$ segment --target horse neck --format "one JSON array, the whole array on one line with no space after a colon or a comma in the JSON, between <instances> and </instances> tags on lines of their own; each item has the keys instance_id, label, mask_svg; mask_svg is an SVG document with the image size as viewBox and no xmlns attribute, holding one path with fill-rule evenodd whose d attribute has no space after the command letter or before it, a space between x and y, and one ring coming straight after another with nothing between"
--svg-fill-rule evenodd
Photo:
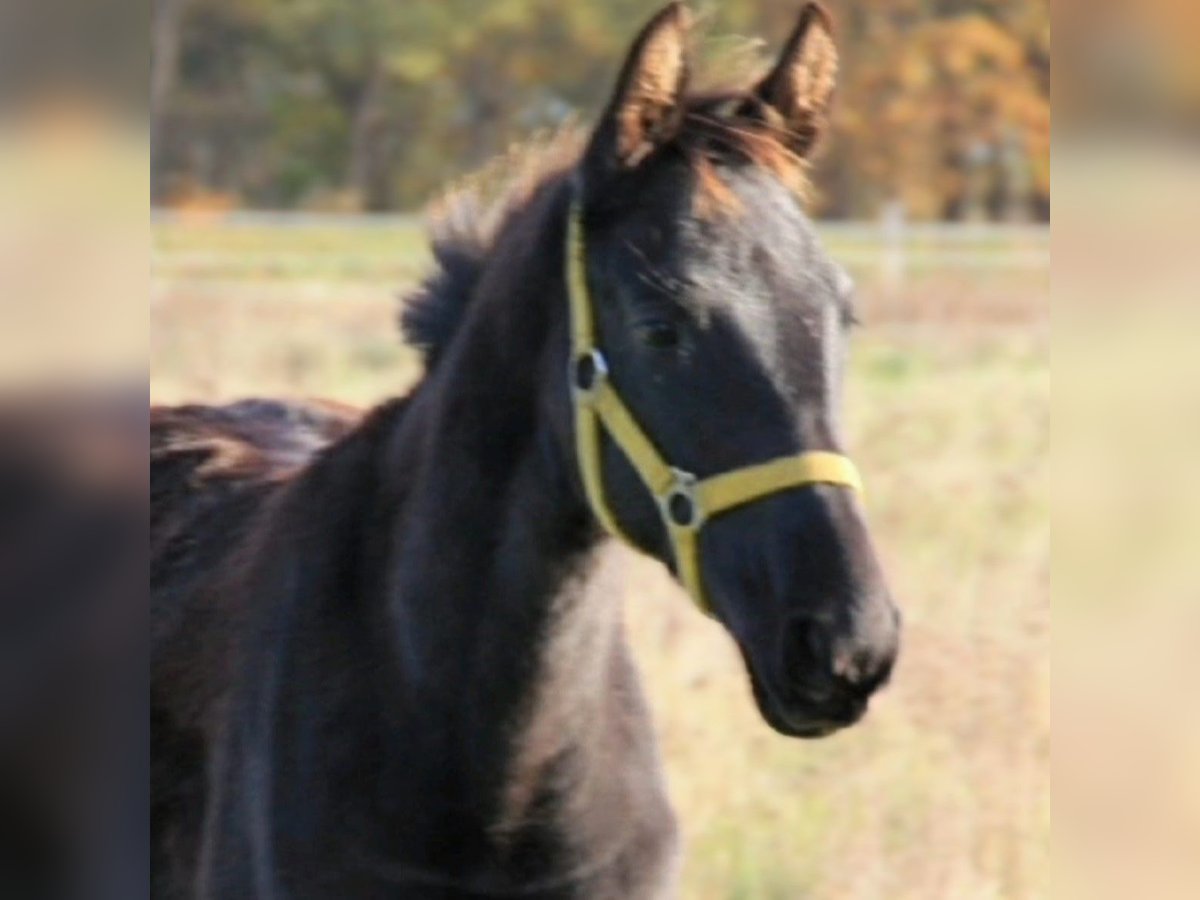
<instances>
[{"instance_id":1,"label":"horse neck","mask_svg":"<svg viewBox=\"0 0 1200 900\"><path fill-rule=\"evenodd\" d=\"M608 891L583 891L588 896L644 896L620 887L669 875L674 835L651 728L623 635L618 600L594 579L599 533L571 466L565 293L561 275L565 196L544 212L534 239L519 232L496 248L504 270L486 273L457 336L406 405L383 413L313 466L281 507L282 540L297 540L290 552L277 554L258 583L280 594L262 623L263 634L284 634L284 649L249 653L230 759L268 759L285 749L288 778L273 782L272 793L240 786L231 802L270 803L286 811L287 829L253 839L273 852L308 855L318 845L395 884L577 885L615 879ZM335 785L344 793L336 807L313 798L314 785ZM333 821L350 806L364 816L351 831ZM273 702L278 714L258 717Z\"/></svg>"},{"instance_id":2,"label":"horse neck","mask_svg":"<svg viewBox=\"0 0 1200 900\"><path fill-rule=\"evenodd\" d=\"M613 716L613 678L629 676L616 597L594 585L597 533L553 423L566 421L566 302L562 279L561 223L566 206L561 197L548 199L538 222L501 241L496 251L504 267L486 273L460 332L408 410L398 441L399 465L410 477L411 491L396 522L389 576L390 617L399 641L398 663L409 695L432 706L440 761L460 760L454 790L492 796L490 828L518 828L523 811L539 801L549 769L568 753L577 765Z\"/></svg>"}]
</instances>

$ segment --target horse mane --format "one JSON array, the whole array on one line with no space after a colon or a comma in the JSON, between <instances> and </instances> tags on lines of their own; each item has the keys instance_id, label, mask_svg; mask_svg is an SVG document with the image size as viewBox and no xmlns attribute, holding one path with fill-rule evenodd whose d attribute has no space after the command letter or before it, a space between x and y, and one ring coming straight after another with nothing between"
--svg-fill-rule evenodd
<instances>
[{"instance_id":1,"label":"horse mane","mask_svg":"<svg viewBox=\"0 0 1200 900\"><path fill-rule=\"evenodd\" d=\"M428 370L433 368L452 339L467 310L499 235L543 187L564 177L579 163L589 133L575 124L553 133L519 145L450 189L432 205L427 215L427 230L434 262L433 271L402 301L400 324L405 340L421 352ZM719 176L718 165L735 163L768 169L799 196L808 194L807 161L790 150L780 117L746 88L707 92L687 98L681 129L662 150L676 149L687 160L698 177L697 212L703 216L738 213L737 197Z\"/></svg>"},{"instance_id":2,"label":"horse mane","mask_svg":"<svg viewBox=\"0 0 1200 900\"><path fill-rule=\"evenodd\" d=\"M464 315L497 238L511 217L523 209L541 186L564 175L577 163L584 145L585 133L574 125L514 146L480 170L457 183L429 207L426 227L435 269L403 300L399 322L406 341L422 352L427 368L432 368L451 339Z\"/></svg>"}]
</instances>

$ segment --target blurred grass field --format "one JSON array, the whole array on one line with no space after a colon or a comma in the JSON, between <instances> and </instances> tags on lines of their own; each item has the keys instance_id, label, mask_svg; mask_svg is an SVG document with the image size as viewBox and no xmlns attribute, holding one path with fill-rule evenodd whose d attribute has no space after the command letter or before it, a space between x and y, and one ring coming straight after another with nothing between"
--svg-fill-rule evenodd
<instances>
[{"instance_id":1,"label":"blurred grass field","mask_svg":"<svg viewBox=\"0 0 1200 900\"><path fill-rule=\"evenodd\" d=\"M967 242L951 231L917 235L898 250L852 230L828 229L826 243L856 273L865 327L856 335L847 402L853 452L867 479L870 517L906 620L906 644L895 679L862 725L822 742L795 742L775 735L757 716L738 654L720 628L698 615L655 564L630 558L625 584L633 639L653 706L673 796L687 837L683 893L686 898L957 900L1049 897L1049 279L1048 234L1024 231L978 233ZM427 264L423 241L414 222L396 218L380 225L158 222L153 229L151 395L156 402L227 399L248 395L321 396L368 404L403 391L420 375L417 361L395 333L397 298Z\"/></svg>"}]
</instances>

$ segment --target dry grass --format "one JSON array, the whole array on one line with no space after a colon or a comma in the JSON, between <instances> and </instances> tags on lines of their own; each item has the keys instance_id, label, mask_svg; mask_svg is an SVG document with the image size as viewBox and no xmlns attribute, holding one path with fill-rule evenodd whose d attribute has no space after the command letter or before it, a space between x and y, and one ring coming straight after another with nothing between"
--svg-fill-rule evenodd
<instances>
[{"instance_id":1,"label":"dry grass","mask_svg":"<svg viewBox=\"0 0 1200 900\"><path fill-rule=\"evenodd\" d=\"M657 719L672 791L688 837L684 895L689 898L953 898L1031 898L1048 896L1049 515L1048 510L1049 378L1045 272L982 268L914 273L904 288L885 292L860 272L867 329L858 336L849 401L855 455L867 476L872 521L907 618L906 647L896 678L862 725L826 741L800 744L774 735L756 714L740 661L723 630L696 614L655 564L631 560L627 603L633 636ZM414 360L394 336L392 293L382 279L345 276L345 260L363 252L361 243L329 236L315 251L296 235L183 234L160 229L152 340L152 395L158 400L266 394L321 395L365 403L402 390L417 375ZM240 249L266 243L303 261L304 273L239 270L236 285L176 262L224 240ZM412 253L397 265L406 273L414 266Z\"/></svg>"},{"instance_id":2,"label":"dry grass","mask_svg":"<svg viewBox=\"0 0 1200 900\"><path fill-rule=\"evenodd\" d=\"M1047 504L1048 381L1037 353L1019 341L1000 349L931 348L903 353L871 343L862 349L853 394L856 454L867 475L871 516L907 618L905 651L893 687L878 699L865 725L818 744L797 745L772 735L757 720L737 655L719 629L697 619L681 601L646 603L631 597L637 642L660 719L674 790L692 839L687 878L689 897L964 898L1044 896L1048 831L1049 533ZM656 595L675 594L658 573L643 565L639 588Z\"/></svg>"}]
</instances>

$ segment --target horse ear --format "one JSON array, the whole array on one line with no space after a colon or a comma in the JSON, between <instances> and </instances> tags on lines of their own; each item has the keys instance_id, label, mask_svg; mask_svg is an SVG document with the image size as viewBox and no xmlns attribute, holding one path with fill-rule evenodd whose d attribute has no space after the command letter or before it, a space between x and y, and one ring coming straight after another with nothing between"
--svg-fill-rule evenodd
<instances>
[{"instance_id":1,"label":"horse ear","mask_svg":"<svg viewBox=\"0 0 1200 900\"><path fill-rule=\"evenodd\" d=\"M586 157L586 167L597 174L632 169L673 136L682 120L682 101L687 78L687 41L692 15L681 2L672 2L653 17L636 38L620 73L615 91L592 137Z\"/></svg>"},{"instance_id":2,"label":"horse ear","mask_svg":"<svg viewBox=\"0 0 1200 900\"><path fill-rule=\"evenodd\" d=\"M801 11L798 23L790 36L776 65L754 90L758 98L782 117L782 128L786 143L798 155L807 156L812 150L823 129L836 82L839 59L833 39L832 18L819 3L807 3Z\"/></svg>"}]
</instances>

